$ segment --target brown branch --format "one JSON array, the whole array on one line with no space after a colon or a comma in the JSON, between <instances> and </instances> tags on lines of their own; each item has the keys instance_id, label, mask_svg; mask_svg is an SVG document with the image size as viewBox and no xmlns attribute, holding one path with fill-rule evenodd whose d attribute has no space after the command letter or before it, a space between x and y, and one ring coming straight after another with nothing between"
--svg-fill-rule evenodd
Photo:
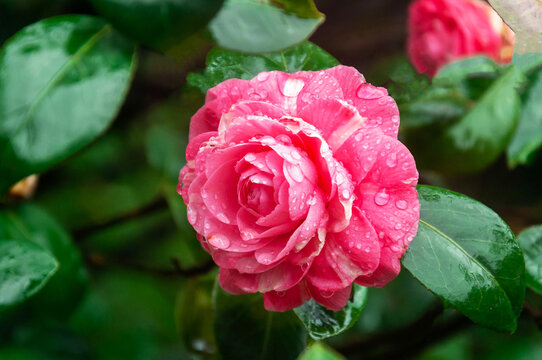
<instances>
[{"instance_id":1,"label":"brown branch","mask_svg":"<svg viewBox=\"0 0 542 360\"><path fill-rule=\"evenodd\" d=\"M542 311L531 305L529 302L525 301L523 307L524 312L533 319L533 320L539 329L542 330Z\"/></svg>"},{"instance_id":2,"label":"brown branch","mask_svg":"<svg viewBox=\"0 0 542 360\"><path fill-rule=\"evenodd\" d=\"M118 216L100 223L82 227L72 231L73 237L77 243L97 233L106 229L123 223L152 213L161 210L166 209L168 206L166 199L162 197L159 197L153 202L142 207L129 211Z\"/></svg>"},{"instance_id":3,"label":"brown branch","mask_svg":"<svg viewBox=\"0 0 542 360\"><path fill-rule=\"evenodd\" d=\"M205 274L212 270L215 266L215 263L211 260L199 265L189 268L182 268L179 260L175 258L172 259L173 268L168 269L144 265L116 258L110 258L98 253L91 253L85 257L87 262L91 267L112 267L123 268L168 277L178 276L191 277Z\"/></svg>"},{"instance_id":4,"label":"brown branch","mask_svg":"<svg viewBox=\"0 0 542 360\"><path fill-rule=\"evenodd\" d=\"M443 305L439 302L434 305L416 321L404 327L388 331L375 334L355 341L338 348L341 353L346 355L350 358L362 358L365 360L399 359L408 358L419 353L429 346L451 335L464 329L472 323L462 315L456 316L440 323L434 324L438 317L442 315L443 309Z\"/></svg>"}]
</instances>

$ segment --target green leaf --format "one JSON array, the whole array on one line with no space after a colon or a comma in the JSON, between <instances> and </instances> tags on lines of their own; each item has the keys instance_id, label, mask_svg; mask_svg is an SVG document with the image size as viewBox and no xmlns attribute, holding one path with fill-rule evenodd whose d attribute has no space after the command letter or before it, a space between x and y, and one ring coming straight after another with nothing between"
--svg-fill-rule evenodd
<instances>
[{"instance_id":1,"label":"green leaf","mask_svg":"<svg viewBox=\"0 0 542 360\"><path fill-rule=\"evenodd\" d=\"M210 24L211 33L221 47L251 53L260 53L278 51L299 43L307 39L312 33L323 21L323 17L311 18L303 18L293 14L287 13L283 10L265 1L255 0L226 0L224 6Z\"/></svg>"},{"instance_id":2,"label":"green leaf","mask_svg":"<svg viewBox=\"0 0 542 360\"><path fill-rule=\"evenodd\" d=\"M54 257L46 250L34 242L27 240L21 240L7 239L1 236L0 241L0 310L7 307L21 302L37 293L47 282L57 270L59 265Z\"/></svg>"},{"instance_id":3,"label":"green leaf","mask_svg":"<svg viewBox=\"0 0 542 360\"><path fill-rule=\"evenodd\" d=\"M457 83L468 77L474 77L481 74L494 73L498 70L498 65L492 60L486 57L471 57L463 60L452 62L441 69L433 79L433 83L441 84Z\"/></svg>"},{"instance_id":4,"label":"green leaf","mask_svg":"<svg viewBox=\"0 0 542 360\"><path fill-rule=\"evenodd\" d=\"M175 306L175 318L178 332L185 346L192 351L197 352L211 353L216 347L213 331L213 313L212 294L214 285L216 278L216 271L201 277L188 279L178 293Z\"/></svg>"},{"instance_id":5,"label":"green leaf","mask_svg":"<svg viewBox=\"0 0 542 360\"><path fill-rule=\"evenodd\" d=\"M354 325L359 318L367 303L367 288L355 284L353 289L354 293L353 297L341 311L333 311L329 310L317 303L312 299L294 310L297 315L304 324L311 338L319 340L337 335L347 330Z\"/></svg>"},{"instance_id":6,"label":"green leaf","mask_svg":"<svg viewBox=\"0 0 542 360\"><path fill-rule=\"evenodd\" d=\"M516 66L519 69L526 74L529 74L541 68L542 66L542 53L535 53L519 54L515 53L513 57L512 64Z\"/></svg>"},{"instance_id":7,"label":"green leaf","mask_svg":"<svg viewBox=\"0 0 542 360\"><path fill-rule=\"evenodd\" d=\"M524 272L525 268L522 251L513 233L500 217L484 205L463 195L440 188L419 185L418 189L421 208L421 214L418 232L402 260L403 264L413 276L431 291L442 299L446 305L453 306L475 322L484 326L503 331L515 331L517 324L517 318L521 312L525 290Z\"/></svg>"},{"instance_id":8,"label":"green leaf","mask_svg":"<svg viewBox=\"0 0 542 360\"><path fill-rule=\"evenodd\" d=\"M344 360L345 358L324 344L320 342L315 342L306 349L299 358L299 360Z\"/></svg>"},{"instance_id":9,"label":"green leaf","mask_svg":"<svg viewBox=\"0 0 542 360\"><path fill-rule=\"evenodd\" d=\"M460 91L456 87L432 86L423 91L417 98L399 105L401 116L401 130L412 129L433 125L442 127L451 124L459 119L467 113L471 106L471 101Z\"/></svg>"},{"instance_id":10,"label":"green leaf","mask_svg":"<svg viewBox=\"0 0 542 360\"><path fill-rule=\"evenodd\" d=\"M511 167L519 165L527 165L531 162L535 155L542 147L542 101L542 69L532 75L530 83L524 95L518 127L507 149L508 162Z\"/></svg>"},{"instance_id":11,"label":"green leaf","mask_svg":"<svg viewBox=\"0 0 542 360\"><path fill-rule=\"evenodd\" d=\"M77 249L71 241L70 237L51 216L33 204L22 204L14 208L6 209L0 209L0 238L9 238L34 243L50 252L56 259L60 266L58 270L38 295L33 298L30 304L33 309L46 315L66 317L78 304L85 292L87 283L87 274L80 255Z\"/></svg>"},{"instance_id":12,"label":"green leaf","mask_svg":"<svg viewBox=\"0 0 542 360\"><path fill-rule=\"evenodd\" d=\"M271 359L296 359L306 346L306 333L302 324L292 311L282 313L265 311L261 294L237 295L230 295L225 292L217 285L215 288L214 301L215 336L219 351L224 359L233 360L258 359L262 360Z\"/></svg>"},{"instance_id":13,"label":"green leaf","mask_svg":"<svg viewBox=\"0 0 542 360\"><path fill-rule=\"evenodd\" d=\"M288 12L292 12L296 14L296 15L300 17L313 18L319 18L323 16L318 10L315 5L313 0L271 0L271 2L281 6Z\"/></svg>"},{"instance_id":14,"label":"green leaf","mask_svg":"<svg viewBox=\"0 0 542 360\"><path fill-rule=\"evenodd\" d=\"M148 130L146 141L146 151L148 160L152 167L158 170L168 178L177 180L179 176L180 167L185 161L184 155L187 144L186 140L187 136L181 136L177 131L176 127L168 124L152 124Z\"/></svg>"},{"instance_id":15,"label":"green leaf","mask_svg":"<svg viewBox=\"0 0 542 360\"><path fill-rule=\"evenodd\" d=\"M170 0L166 1L160 0L91 0L96 10L113 24L117 29L133 39L153 48L164 52L179 44L187 38L205 27L220 9L223 4L224 0Z\"/></svg>"},{"instance_id":16,"label":"green leaf","mask_svg":"<svg viewBox=\"0 0 542 360\"><path fill-rule=\"evenodd\" d=\"M513 135L519 116L520 100L516 88L523 78L523 74L512 66L505 70L501 76L494 81L489 78L478 78L466 79L466 83L457 84L461 87L468 87L467 96L476 100L470 110L464 116L444 127L424 128L418 131L413 131L406 134L406 141L413 153L420 167L438 171L444 173L470 173L483 170L492 163L502 154ZM492 83L486 91L481 91L487 82Z\"/></svg>"},{"instance_id":17,"label":"green leaf","mask_svg":"<svg viewBox=\"0 0 542 360\"><path fill-rule=\"evenodd\" d=\"M249 55L219 48L215 48L210 51L207 57L207 66L203 74L190 74L188 78L189 84L200 89L204 93L209 89L228 79L235 78L250 80L260 72L277 70L292 73L298 71L313 71L325 69L338 65L338 61L329 54L317 46L309 42L305 42L295 47L278 53L271 53L263 55Z\"/></svg>"},{"instance_id":18,"label":"green leaf","mask_svg":"<svg viewBox=\"0 0 542 360\"><path fill-rule=\"evenodd\" d=\"M9 40L0 53L0 174L0 194L6 191L13 183L27 175L43 171L89 143L105 130L116 115L128 90L134 68L134 45L120 36L104 20L78 14L47 19L26 27Z\"/></svg>"},{"instance_id":19,"label":"green leaf","mask_svg":"<svg viewBox=\"0 0 542 360\"><path fill-rule=\"evenodd\" d=\"M526 269L526 282L528 287L540 294L542 294L542 225L534 226L524 231L518 236L518 240L524 252Z\"/></svg>"}]
</instances>

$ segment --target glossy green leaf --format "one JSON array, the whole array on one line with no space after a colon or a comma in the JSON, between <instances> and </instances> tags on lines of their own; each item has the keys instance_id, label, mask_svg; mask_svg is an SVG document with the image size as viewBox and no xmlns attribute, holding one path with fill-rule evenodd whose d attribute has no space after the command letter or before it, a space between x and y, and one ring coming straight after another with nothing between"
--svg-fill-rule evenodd
<instances>
[{"instance_id":1,"label":"glossy green leaf","mask_svg":"<svg viewBox=\"0 0 542 360\"><path fill-rule=\"evenodd\" d=\"M112 23L117 29L135 40L160 51L166 51L179 44L191 35L204 28L220 9L223 4L224 0L131 0L90 0L98 12Z\"/></svg>"},{"instance_id":2,"label":"glossy green leaf","mask_svg":"<svg viewBox=\"0 0 542 360\"><path fill-rule=\"evenodd\" d=\"M524 231L518 236L518 240L524 252L526 269L526 282L529 287L538 293L542 295L542 225L534 226Z\"/></svg>"},{"instance_id":3,"label":"glossy green leaf","mask_svg":"<svg viewBox=\"0 0 542 360\"><path fill-rule=\"evenodd\" d=\"M493 73L497 71L498 67L494 61L486 57L475 57L453 62L440 69L436 76L433 79L433 83L456 83L463 80L468 77L471 77L486 73Z\"/></svg>"},{"instance_id":4,"label":"glossy green leaf","mask_svg":"<svg viewBox=\"0 0 542 360\"><path fill-rule=\"evenodd\" d=\"M423 91L417 98L399 105L401 116L401 121L400 125L402 130L422 128L429 125L442 127L451 124L459 119L469 111L471 102L460 90L455 87L441 86L432 86ZM418 131L424 131L423 129Z\"/></svg>"},{"instance_id":5,"label":"glossy green leaf","mask_svg":"<svg viewBox=\"0 0 542 360\"><path fill-rule=\"evenodd\" d=\"M299 358L299 360L344 360L345 358L324 344L320 342L315 342L306 349Z\"/></svg>"},{"instance_id":6,"label":"glossy green leaf","mask_svg":"<svg viewBox=\"0 0 542 360\"><path fill-rule=\"evenodd\" d=\"M413 276L431 291L442 299L446 305L453 306L475 322L484 326L503 331L515 331L517 324L517 318L521 312L525 290L525 268L522 251L513 233L500 217L484 205L463 195L440 188L425 186L418 186L421 214L418 232L402 260L403 264Z\"/></svg>"},{"instance_id":7,"label":"glossy green leaf","mask_svg":"<svg viewBox=\"0 0 542 360\"><path fill-rule=\"evenodd\" d=\"M462 117L444 127L423 128L419 131L413 131L406 134L406 141L413 153L420 167L438 171L444 173L470 173L483 170L492 163L503 153L512 137L519 117L520 100L516 88L523 78L523 74L513 66L505 70L501 76L494 80L490 77L467 78L457 86L461 89L471 101L470 110Z\"/></svg>"},{"instance_id":8,"label":"glossy green leaf","mask_svg":"<svg viewBox=\"0 0 542 360\"><path fill-rule=\"evenodd\" d=\"M281 52L262 55L249 55L219 48L215 48L210 51L207 57L207 66L203 74L190 74L188 78L189 84L198 88L204 93L209 89L230 78L251 79L261 72L277 70L292 73L298 71L313 71L325 69L338 65L338 61L329 54L317 46L309 42L305 42L297 46Z\"/></svg>"},{"instance_id":9,"label":"glossy green leaf","mask_svg":"<svg viewBox=\"0 0 542 360\"><path fill-rule=\"evenodd\" d=\"M26 27L9 40L0 53L0 175L0 193L5 192L13 183L27 175L43 171L89 143L107 128L116 115L128 90L134 68L134 45L113 31L112 27L102 20L87 16L72 15L47 19Z\"/></svg>"},{"instance_id":10,"label":"glossy green leaf","mask_svg":"<svg viewBox=\"0 0 542 360\"><path fill-rule=\"evenodd\" d=\"M511 167L519 165L526 165L530 163L535 155L542 147L542 70L539 70L530 77L530 83L524 93L519 123L516 131L507 149L508 162Z\"/></svg>"},{"instance_id":11,"label":"glossy green leaf","mask_svg":"<svg viewBox=\"0 0 542 360\"><path fill-rule=\"evenodd\" d=\"M0 210L0 238L8 238L35 243L50 252L56 259L60 266L58 270L39 294L32 299L31 306L39 312L54 316L66 316L81 300L87 285L87 274L80 255L69 236L51 216L36 206L29 204L22 204L14 208Z\"/></svg>"},{"instance_id":12,"label":"glossy green leaf","mask_svg":"<svg viewBox=\"0 0 542 360\"><path fill-rule=\"evenodd\" d=\"M283 360L296 359L306 346L306 333L303 325L292 311L282 313L265 311L261 294L237 295L231 295L225 292L217 285L215 288L214 301L215 336L219 352L224 359L233 360L257 359L264 360L279 359Z\"/></svg>"},{"instance_id":13,"label":"glossy green leaf","mask_svg":"<svg viewBox=\"0 0 542 360\"><path fill-rule=\"evenodd\" d=\"M218 44L222 47L234 50L252 53L260 53L278 51L299 43L307 39L312 33L323 21L323 17L313 18L303 18L291 13L287 13L282 9L271 4L266 1L254 0L226 0L224 6L210 24L211 31Z\"/></svg>"},{"instance_id":14,"label":"glossy green leaf","mask_svg":"<svg viewBox=\"0 0 542 360\"><path fill-rule=\"evenodd\" d=\"M19 239L17 240L0 237L0 309L16 304L32 296L41 289L58 269L58 264L56 260L47 250L35 243L29 240Z\"/></svg>"},{"instance_id":15,"label":"glossy green leaf","mask_svg":"<svg viewBox=\"0 0 542 360\"><path fill-rule=\"evenodd\" d=\"M329 310L317 303L312 299L294 310L297 315L303 322L311 338L318 340L324 339L333 336L337 335L347 330L354 325L359 318L367 303L367 288L354 284L353 297L341 311L333 311Z\"/></svg>"},{"instance_id":16,"label":"glossy green leaf","mask_svg":"<svg viewBox=\"0 0 542 360\"><path fill-rule=\"evenodd\" d=\"M288 12L294 13L300 17L311 18L318 18L323 16L318 10L315 5L314 0L271 0L271 2L280 6L284 8Z\"/></svg>"}]
</instances>

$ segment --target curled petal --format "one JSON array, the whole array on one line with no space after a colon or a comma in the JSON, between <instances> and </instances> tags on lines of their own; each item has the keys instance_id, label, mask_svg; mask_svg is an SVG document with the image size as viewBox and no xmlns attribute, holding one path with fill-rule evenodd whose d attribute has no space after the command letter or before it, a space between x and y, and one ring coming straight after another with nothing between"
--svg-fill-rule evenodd
<instances>
[{"instance_id":1,"label":"curled petal","mask_svg":"<svg viewBox=\"0 0 542 360\"><path fill-rule=\"evenodd\" d=\"M271 291L284 291L289 289L299 283L306 273L309 267L303 267L291 264L287 262L282 262L264 272L256 274L241 273L234 269L229 269L221 268L219 272L219 282L222 288L227 291L233 290L232 293L239 293L234 291L239 289L246 293L260 292L265 293Z\"/></svg>"},{"instance_id":2,"label":"curled petal","mask_svg":"<svg viewBox=\"0 0 542 360\"><path fill-rule=\"evenodd\" d=\"M279 292L275 291L268 292L263 294L264 306L266 310L271 311L283 312L300 306L311 298L311 294L305 281L302 281L286 291Z\"/></svg>"},{"instance_id":3,"label":"curled petal","mask_svg":"<svg viewBox=\"0 0 542 360\"><path fill-rule=\"evenodd\" d=\"M219 84L207 92L206 103L191 119L189 135L189 140L202 133L212 131L217 131L221 116L229 110L233 104L242 99L251 87L249 82L245 80L235 79L229 79Z\"/></svg>"},{"instance_id":4,"label":"curled petal","mask_svg":"<svg viewBox=\"0 0 542 360\"><path fill-rule=\"evenodd\" d=\"M357 108L361 116L367 119L367 126L379 128L383 133L389 136L397 137L399 126L399 110L394 100L388 94L387 90L383 88L373 86L365 82L364 78L355 68L346 66L337 66L324 71L336 78L340 85L344 94L343 99Z\"/></svg>"},{"instance_id":5,"label":"curled petal","mask_svg":"<svg viewBox=\"0 0 542 360\"><path fill-rule=\"evenodd\" d=\"M373 227L356 208L349 225L345 230L339 233L332 233L328 234L323 250L316 258L308 274L307 278L312 285L322 291L336 291L350 285L359 276L373 273L378 266L380 258L380 246L378 236Z\"/></svg>"},{"instance_id":6,"label":"curled petal","mask_svg":"<svg viewBox=\"0 0 542 360\"><path fill-rule=\"evenodd\" d=\"M330 310L335 311L339 311L345 307L351 295L352 285L350 285L342 289L335 291L322 291L309 284L309 288L312 296L314 300Z\"/></svg>"}]
</instances>

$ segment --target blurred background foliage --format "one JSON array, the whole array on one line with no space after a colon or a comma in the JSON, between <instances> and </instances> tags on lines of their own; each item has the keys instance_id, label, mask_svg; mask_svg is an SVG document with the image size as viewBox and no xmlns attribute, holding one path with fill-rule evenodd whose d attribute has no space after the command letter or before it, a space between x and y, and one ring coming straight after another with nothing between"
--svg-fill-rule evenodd
<instances>
[{"instance_id":1,"label":"blurred background foliage","mask_svg":"<svg viewBox=\"0 0 542 360\"><path fill-rule=\"evenodd\" d=\"M204 97L198 89L184 83L188 73L202 71L214 38L225 48L249 51L274 50L295 44L321 24L310 39L344 64L355 66L371 82L388 87L401 106L405 139L419 146L428 146L421 139L409 138L408 127L427 126L414 121L435 123L426 101L416 102L420 93L440 110L437 121L450 121L463 116L480 95L475 89L490 87L500 75L490 71L479 76L465 78L461 84L431 84L413 72L405 57L407 0L351 1L316 0L317 10L305 1L260 2L265 17L274 19L269 27L303 29L299 39L290 38L291 43L283 44L284 35L254 37L247 39L237 36L250 36L250 31L227 32L223 27L232 22L250 30L238 17L249 18L253 10L246 1L229 1L227 11L215 17L223 2L210 0L196 16L187 17L185 12L165 11L170 17L147 22L147 14L165 9L146 7L144 2L112 0L0 0L0 39L2 43L24 27L46 17L67 14L102 15L122 32L139 42L138 66L125 102L108 132L42 175L32 204L17 205L1 211L0 219L18 217L28 222L22 232L54 232L55 244L44 244L62 265L36 297L8 309L0 306L0 359L16 360L121 359L211 359L219 357L215 330L239 346L247 341L228 324L215 324L213 309L214 270L186 218L185 208L175 189L179 169L183 164L190 116L203 104ZM369 289L366 309L350 330L323 343L310 341L301 359L389 359L412 358L427 360L468 359L542 359L542 336L537 326L542 326L542 297L529 290L527 296L528 315L521 316L515 336L477 327L451 309L443 313L434 296L405 272L384 289ZM441 174L429 165L421 174L422 182L444 187L469 195L496 210L516 233L531 225L542 223L542 157L529 156L530 166L511 167L501 150L472 174ZM290 339L285 343L270 344L279 352L281 346L304 348L305 344ZM185 28L165 25L188 22L189 33ZM251 49L238 49L239 44L249 41ZM288 332L289 318L279 319ZM452 157L446 165L459 166ZM0 233L11 231L2 223ZM528 101L527 91L518 101ZM233 350L224 350L225 360ZM221 307L217 311L236 311ZM250 299L259 305L261 298Z\"/></svg>"}]
</instances>

